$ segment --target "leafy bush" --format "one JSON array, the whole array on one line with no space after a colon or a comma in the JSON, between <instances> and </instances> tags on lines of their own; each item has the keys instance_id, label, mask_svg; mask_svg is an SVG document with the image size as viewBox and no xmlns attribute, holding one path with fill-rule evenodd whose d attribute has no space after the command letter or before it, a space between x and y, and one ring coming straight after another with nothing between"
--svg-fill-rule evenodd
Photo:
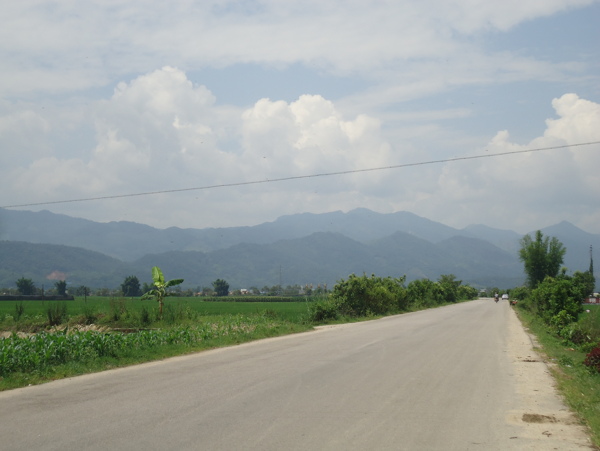
<instances>
[{"instance_id":1,"label":"leafy bush","mask_svg":"<svg viewBox=\"0 0 600 451\"><path fill-rule=\"evenodd\" d=\"M587 354L586 358L583 363L587 366L591 368L597 370L595 371L600 372L600 346L596 346L589 354Z\"/></svg>"},{"instance_id":2,"label":"leafy bush","mask_svg":"<svg viewBox=\"0 0 600 451\"><path fill-rule=\"evenodd\" d=\"M353 274L346 280L342 280L336 284L331 295L333 299L338 302L341 313L353 316L365 316L371 314L385 314L397 310L405 309L408 305L408 294L404 284L405 278L394 279L389 277L383 278L372 275L368 277L364 275L360 277Z\"/></svg>"},{"instance_id":3,"label":"leafy bush","mask_svg":"<svg viewBox=\"0 0 600 451\"><path fill-rule=\"evenodd\" d=\"M447 275L441 275L437 283L440 289L441 299L442 297L443 302L454 303L459 300L459 291L458 289L461 284L461 281L455 280L455 276L452 274Z\"/></svg>"},{"instance_id":4,"label":"leafy bush","mask_svg":"<svg viewBox=\"0 0 600 451\"><path fill-rule=\"evenodd\" d=\"M555 328L559 330L572 323L577 319L573 315L569 313L565 310L561 310L559 313L550 318L550 325L554 326Z\"/></svg>"},{"instance_id":5,"label":"leafy bush","mask_svg":"<svg viewBox=\"0 0 600 451\"><path fill-rule=\"evenodd\" d=\"M458 300L471 300L476 299L479 297L479 293L477 289L468 285L460 285L458 288Z\"/></svg>"},{"instance_id":6,"label":"leafy bush","mask_svg":"<svg viewBox=\"0 0 600 451\"><path fill-rule=\"evenodd\" d=\"M310 304L308 308L309 312L309 320L313 322L320 322L337 319L339 315L338 311L340 306L339 303L333 300L325 300L321 301L317 301Z\"/></svg>"},{"instance_id":7,"label":"leafy bush","mask_svg":"<svg viewBox=\"0 0 600 451\"><path fill-rule=\"evenodd\" d=\"M435 282L428 279L418 279L410 282L407 287L408 297L415 306L425 308L434 306L437 302L437 296L434 292L436 286Z\"/></svg>"},{"instance_id":8,"label":"leafy bush","mask_svg":"<svg viewBox=\"0 0 600 451\"><path fill-rule=\"evenodd\" d=\"M531 292L531 290L524 286L520 286L522 287L517 287L510 290L510 296L512 300L517 300L522 301L526 300L529 296Z\"/></svg>"},{"instance_id":9,"label":"leafy bush","mask_svg":"<svg viewBox=\"0 0 600 451\"><path fill-rule=\"evenodd\" d=\"M590 342L591 337L580 324L575 322L572 322L556 328L559 336L567 342L574 345L582 345Z\"/></svg>"},{"instance_id":10,"label":"leafy bush","mask_svg":"<svg viewBox=\"0 0 600 451\"><path fill-rule=\"evenodd\" d=\"M583 298L583 287L568 277L555 278L547 277L531 293L530 299L533 312L539 315L546 323L560 327L577 320L580 312L582 311L581 302Z\"/></svg>"},{"instance_id":11,"label":"leafy bush","mask_svg":"<svg viewBox=\"0 0 600 451\"><path fill-rule=\"evenodd\" d=\"M462 281L456 280L454 275L450 274L448 275L442 275L438 281L434 282L428 279L419 279L411 281L407 287L407 291L408 303L418 308L427 308L446 303L451 303L468 300L477 299L479 295L479 290L468 285L462 285Z\"/></svg>"}]
</instances>

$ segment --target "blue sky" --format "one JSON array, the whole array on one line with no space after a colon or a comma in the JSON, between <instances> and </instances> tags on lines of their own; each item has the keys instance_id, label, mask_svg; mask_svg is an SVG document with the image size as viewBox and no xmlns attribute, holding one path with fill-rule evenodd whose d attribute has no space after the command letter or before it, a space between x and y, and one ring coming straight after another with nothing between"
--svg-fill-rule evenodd
<instances>
[{"instance_id":1,"label":"blue sky","mask_svg":"<svg viewBox=\"0 0 600 451\"><path fill-rule=\"evenodd\" d=\"M0 206L27 205L21 209L52 211L103 222L125 220L161 227L220 227L259 224L286 214L369 208L383 213L404 210L456 227L479 223L525 233L566 219L591 233L600 233L600 145L573 146L560 149L367 172L363 169L600 141L600 0L509 0L495 3L483 0L371 1L124 1L26 0L0 4ZM255 184L244 183L345 171L344 175ZM120 196L157 191L169 192L145 196ZM237 185L210 189L186 190L219 185ZM99 198L107 199L72 202L60 201Z\"/></svg>"}]
</instances>

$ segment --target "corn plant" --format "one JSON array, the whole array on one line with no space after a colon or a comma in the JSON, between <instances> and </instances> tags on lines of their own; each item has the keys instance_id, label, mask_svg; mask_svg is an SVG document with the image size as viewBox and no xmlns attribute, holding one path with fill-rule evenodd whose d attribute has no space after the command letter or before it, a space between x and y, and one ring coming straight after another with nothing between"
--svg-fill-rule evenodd
<instances>
[{"instance_id":1,"label":"corn plant","mask_svg":"<svg viewBox=\"0 0 600 451\"><path fill-rule=\"evenodd\" d=\"M71 362L84 362L106 357L119 359L142 350L154 349L165 346L174 345L195 346L202 342L227 337L233 340L253 333L259 325L265 322L258 317L231 316L214 322L198 324L193 327L177 327L166 330L149 330L128 334L79 331L42 332L28 337L22 337L15 334L6 338L0 338L0 378L16 373L38 372L42 373L55 366Z\"/></svg>"}]
</instances>

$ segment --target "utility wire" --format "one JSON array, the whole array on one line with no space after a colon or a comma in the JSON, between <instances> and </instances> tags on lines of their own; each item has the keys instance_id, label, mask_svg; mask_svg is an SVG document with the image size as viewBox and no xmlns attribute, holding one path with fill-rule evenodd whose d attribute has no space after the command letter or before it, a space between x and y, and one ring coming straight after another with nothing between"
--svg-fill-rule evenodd
<instances>
[{"instance_id":1,"label":"utility wire","mask_svg":"<svg viewBox=\"0 0 600 451\"><path fill-rule=\"evenodd\" d=\"M324 177L369 172L387 170L426 165L478 159L544 151L597 144L600 144L600 141L589 142L547 147L478 155L435 160L379 167L305 175L241 182L230 183L197 187L155 191L96 197L62 200L0 206L0 208L12 208L36 206L80 202L133 197L146 196L160 194L205 190L221 188L270 183L312 178Z\"/></svg>"}]
</instances>

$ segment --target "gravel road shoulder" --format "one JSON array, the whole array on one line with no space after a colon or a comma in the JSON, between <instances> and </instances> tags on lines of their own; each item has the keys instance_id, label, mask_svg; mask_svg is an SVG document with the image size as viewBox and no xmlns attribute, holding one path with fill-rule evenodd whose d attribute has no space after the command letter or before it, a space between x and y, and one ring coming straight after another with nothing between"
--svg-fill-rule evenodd
<instances>
[{"instance_id":1,"label":"gravel road shoulder","mask_svg":"<svg viewBox=\"0 0 600 451\"><path fill-rule=\"evenodd\" d=\"M509 316L509 326L508 354L513 363L515 384L517 392L521 399L521 408L508 412L507 421L512 424L518 425L521 432L514 440L540 444L522 449L541 450L568 450L597 449L592 443L588 435L587 429L570 409L566 405L557 390L555 380L551 374L549 366L535 350L537 346L535 339L526 332L515 312L511 309Z\"/></svg>"}]
</instances>

